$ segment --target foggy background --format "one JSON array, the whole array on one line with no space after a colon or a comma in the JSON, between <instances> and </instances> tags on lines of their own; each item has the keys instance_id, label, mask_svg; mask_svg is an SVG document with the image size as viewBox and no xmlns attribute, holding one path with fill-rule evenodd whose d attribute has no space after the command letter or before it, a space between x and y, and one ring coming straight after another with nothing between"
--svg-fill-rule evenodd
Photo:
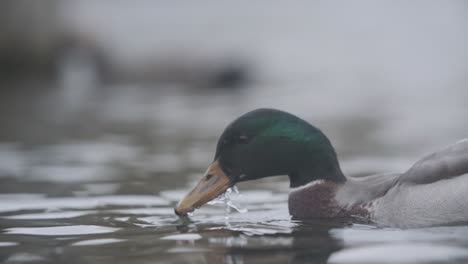
<instances>
[{"instance_id":1,"label":"foggy background","mask_svg":"<svg viewBox=\"0 0 468 264\"><path fill-rule=\"evenodd\" d=\"M50 0L41 2L7 1L2 2L0 50L1 70L0 138L5 144L4 155L9 157L12 149L22 154L30 147L67 142L80 142L122 139L133 148L137 146L147 152L163 153L167 160L147 162L157 164L171 164L179 172L186 163L181 158L191 145L201 145L191 159L197 159L196 167L210 161L217 136L232 119L250 110L261 107L279 108L300 116L321 128L331 138L347 170L368 168L372 170L403 169L423 153L466 137L467 88L468 7L464 1L362 1L350 2L332 1L268 2L209 1L205 2L121 1L67 1ZM30 166L22 160L17 167ZM3 162L5 167L12 167L11 162Z\"/></svg>"}]
</instances>

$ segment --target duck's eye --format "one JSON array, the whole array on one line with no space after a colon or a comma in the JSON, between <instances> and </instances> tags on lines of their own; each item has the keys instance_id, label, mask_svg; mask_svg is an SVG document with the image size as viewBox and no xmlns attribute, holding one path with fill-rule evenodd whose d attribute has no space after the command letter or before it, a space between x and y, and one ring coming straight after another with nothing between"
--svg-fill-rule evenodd
<instances>
[{"instance_id":1,"label":"duck's eye","mask_svg":"<svg viewBox=\"0 0 468 264\"><path fill-rule=\"evenodd\" d=\"M214 176L212 174L208 174L205 176L205 180L208 180L212 178Z\"/></svg>"},{"instance_id":2,"label":"duck's eye","mask_svg":"<svg viewBox=\"0 0 468 264\"><path fill-rule=\"evenodd\" d=\"M248 143L248 137L244 135L240 135L242 136L239 136L238 141L239 143L244 144Z\"/></svg>"}]
</instances>

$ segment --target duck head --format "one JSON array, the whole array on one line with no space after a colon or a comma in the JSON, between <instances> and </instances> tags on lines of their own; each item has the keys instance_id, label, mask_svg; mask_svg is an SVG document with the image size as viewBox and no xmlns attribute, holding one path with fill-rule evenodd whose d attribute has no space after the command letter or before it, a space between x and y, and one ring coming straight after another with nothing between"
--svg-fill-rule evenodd
<instances>
[{"instance_id":1,"label":"duck head","mask_svg":"<svg viewBox=\"0 0 468 264\"><path fill-rule=\"evenodd\" d=\"M315 180L321 179L339 182L346 180L339 167L335 152L328 138L318 129L301 119L291 114L276 109L257 109L241 116L228 125L218 140L214 160L208 168L205 174L194 188L180 201L175 209L176 214L185 215L217 197L229 188L239 182L253 180L276 175L288 175L290 180L290 187L298 187Z\"/></svg>"}]
</instances>

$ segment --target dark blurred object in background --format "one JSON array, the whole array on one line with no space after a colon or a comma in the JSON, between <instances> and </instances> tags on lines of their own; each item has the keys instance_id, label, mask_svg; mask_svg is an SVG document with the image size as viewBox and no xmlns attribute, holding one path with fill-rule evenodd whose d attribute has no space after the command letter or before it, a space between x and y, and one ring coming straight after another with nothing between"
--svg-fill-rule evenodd
<instances>
[{"instance_id":1,"label":"dark blurred object in background","mask_svg":"<svg viewBox=\"0 0 468 264\"><path fill-rule=\"evenodd\" d=\"M171 54L163 54L156 52L154 56L147 56L136 64L129 65L124 63L107 51L109 47L103 44L95 35L97 33L78 27L73 29L73 23L69 21L64 10L69 10L70 2L55 0L32 1L22 0L5 0L0 3L0 76L0 81L20 81L25 79L58 80L61 86L74 79L76 75L85 76L94 82L101 83L131 82L173 83L190 87L205 88L230 88L243 86L249 79L250 67L242 57L225 56L221 57L215 54L208 53L203 56L193 56L190 49L180 48L171 48Z\"/></svg>"},{"instance_id":2,"label":"dark blurred object in background","mask_svg":"<svg viewBox=\"0 0 468 264\"><path fill-rule=\"evenodd\" d=\"M5 0L0 3L0 78L3 79L13 80L30 76L43 76L52 77L54 67L55 47L60 40L60 31L57 12L57 6L59 1L55 0L38 1L16 0Z\"/></svg>"}]
</instances>

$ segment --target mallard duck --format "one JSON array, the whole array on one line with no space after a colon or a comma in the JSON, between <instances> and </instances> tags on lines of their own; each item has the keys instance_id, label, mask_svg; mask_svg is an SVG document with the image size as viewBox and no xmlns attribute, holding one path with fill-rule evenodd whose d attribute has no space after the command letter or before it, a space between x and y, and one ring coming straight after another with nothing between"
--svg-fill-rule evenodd
<instances>
[{"instance_id":1,"label":"mallard duck","mask_svg":"<svg viewBox=\"0 0 468 264\"><path fill-rule=\"evenodd\" d=\"M426 156L417 162L405 173L381 174L362 177L346 177L340 168L336 153L329 139L317 128L296 116L283 111L272 109L257 109L241 116L228 125L218 140L214 159L203 177L190 193L178 203L175 209L176 214L184 215L212 200L237 183L277 175L288 175L292 190L289 195L288 203L290 215L295 219L322 218L331 219L353 217L368 220L383 226L405 228L468 223L468 139L462 140L439 151Z\"/></svg>"}]
</instances>

